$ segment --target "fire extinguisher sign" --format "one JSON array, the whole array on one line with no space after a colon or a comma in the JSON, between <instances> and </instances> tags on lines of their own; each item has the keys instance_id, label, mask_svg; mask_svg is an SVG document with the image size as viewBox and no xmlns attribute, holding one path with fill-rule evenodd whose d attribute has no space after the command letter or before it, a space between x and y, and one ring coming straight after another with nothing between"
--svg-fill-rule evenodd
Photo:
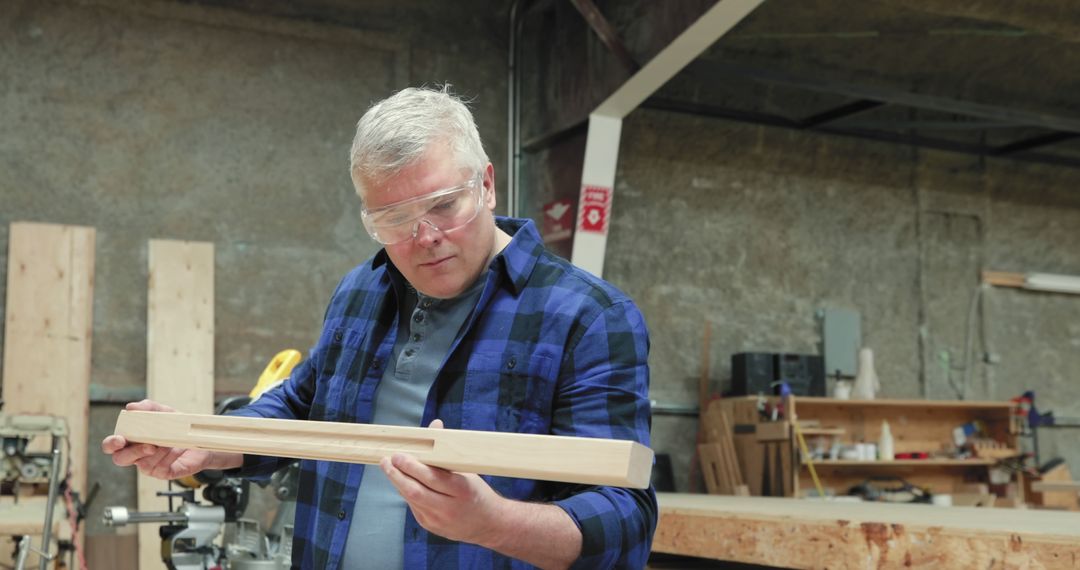
<instances>
[{"instance_id":1,"label":"fire extinguisher sign","mask_svg":"<svg viewBox=\"0 0 1080 570\"><path fill-rule=\"evenodd\" d=\"M608 221L610 213L612 189L607 187L584 185L581 190L578 224L578 231L602 234L607 235Z\"/></svg>"}]
</instances>

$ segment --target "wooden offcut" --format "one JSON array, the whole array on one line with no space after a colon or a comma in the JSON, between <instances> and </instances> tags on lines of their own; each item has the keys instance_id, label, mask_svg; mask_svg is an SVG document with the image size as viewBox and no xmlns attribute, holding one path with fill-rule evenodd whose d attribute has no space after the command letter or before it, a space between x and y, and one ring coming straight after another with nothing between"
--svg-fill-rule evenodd
<instances>
[{"instance_id":1,"label":"wooden offcut","mask_svg":"<svg viewBox=\"0 0 1080 570\"><path fill-rule=\"evenodd\" d=\"M118 418L115 431L130 441L168 446L281 457L373 464L398 452L410 454L425 464L454 471L520 478L600 485L640 488L648 487L653 459L653 451L634 441L559 436L296 420L124 411Z\"/></svg>"},{"instance_id":2,"label":"wooden offcut","mask_svg":"<svg viewBox=\"0 0 1080 570\"><path fill-rule=\"evenodd\" d=\"M87 482L87 454L92 315L95 251L95 229L87 227L18 222L10 225L8 256L8 274L3 360L3 388L4 412L10 414L51 415L66 418L69 430L70 456L64 453L71 470L71 486L85 497ZM35 438L33 451L47 452L51 445L51 437Z\"/></svg>"},{"instance_id":3,"label":"wooden offcut","mask_svg":"<svg viewBox=\"0 0 1080 570\"><path fill-rule=\"evenodd\" d=\"M167 404L182 412L195 413L209 413L213 412L214 376L214 251L211 243L152 239L149 243L149 272L147 328L147 394L150 399ZM140 568L161 567L161 542L157 525L138 525ZM140 474L138 478L138 510L143 511L167 511L168 500L157 496L156 492L167 490L167 482Z\"/></svg>"},{"instance_id":4,"label":"wooden offcut","mask_svg":"<svg viewBox=\"0 0 1080 570\"><path fill-rule=\"evenodd\" d=\"M1078 513L903 504L859 503L763 497L736 497L660 493L658 497L660 516L653 543L653 551L788 568L1015 568L1075 569L1080 566L1080 517Z\"/></svg>"}]
</instances>

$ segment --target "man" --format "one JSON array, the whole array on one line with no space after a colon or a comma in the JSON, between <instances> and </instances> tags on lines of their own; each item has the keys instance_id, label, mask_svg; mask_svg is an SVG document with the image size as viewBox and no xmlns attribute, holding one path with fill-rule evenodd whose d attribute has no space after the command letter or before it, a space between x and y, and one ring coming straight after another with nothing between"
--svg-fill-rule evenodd
<instances>
[{"instance_id":1,"label":"man","mask_svg":"<svg viewBox=\"0 0 1080 570\"><path fill-rule=\"evenodd\" d=\"M342 280L329 303L320 340L287 381L236 415L630 439L648 445L650 417L648 398L647 333L641 313L622 292L545 251L532 221L495 217L495 176L468 108L445 90L406 89L371 107L359 122L350 157L352 179L362 203L362 221L368 233L385 248ZM303 461L295 525L293 564L305 568L476 568L537 566L551 568L644 567L658 515L653 491L576 485L455 473L427 466L406 454L395 454L376 467L317 461ZM267 475L284 464L283 459L127 444L120 436L110 436L102 444L117 465L132 465L155 477L173 478L208 468L231 469L244 476ZM128 409L172 410L146 400Z\"/></svg>"}]
</instances>

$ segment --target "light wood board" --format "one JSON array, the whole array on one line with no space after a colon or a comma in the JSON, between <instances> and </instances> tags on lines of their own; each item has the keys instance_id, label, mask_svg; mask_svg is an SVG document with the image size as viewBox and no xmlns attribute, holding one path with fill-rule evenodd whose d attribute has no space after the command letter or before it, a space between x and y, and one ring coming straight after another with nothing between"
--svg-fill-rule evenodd
<instances>
[{"instance_id":1,"label":"light wood board","mask_svg":"<svg viewBox=\"0 0 1080 570\"><path fill-rule=\"evenodd\" d=\"M1080 492L1080 482L1076 481L1041 481L1032 483L1032 489L1039 492Z\"/></svg>"},{"instance_id":2,"label":"light wood board","mask_svg":"<svg viewBox=\"0 0 1080 570\"><path fill-rule=\"evenodd\" d=\"M898 567L929 568L1080 568L1080 513L873 503L830 502L768 497L737 497L660 493L660 518L653 545L653 551L794 568L867 568Z\"/></svg>"},{"instance_id":3,"label":"light wood board","mask_svg":"<svg viewBox=\"0 0 1080 570\"><path fill-rule=\"evenodd\" d=\"M409 453L426 464L455 471L520 478L639 488L648 487L653 459L653 451L635 441L446 429L437 429L331 422L125 411L118 418L115 432L132 441L162 445L273 456L373 464L398 452Z\"/></svg>"},{"instance_id":4,"label":"light wood board","mask_svg":"<svg viewBox=\"0 0 1080 570\"><path fill-rule=\"evenodd\" d=\"M147 393L149 398L188 413L212 413L214 386L214 251L211 243L164 240L150 240L149 245L149 269L147 335ZM163 568L158 524L138 524L140 569ZM167 511L168 501L155 493L166 490L168 483L139 474L138 480L138 511Z\"/></svg>"},{"instance_id":5,"label":"light wood board","mask_svg":"<svg viewBox=\"0 0 1080 570\"><path fill-rule=\"evenodd\" d=\"M86 497L89 394L91 363L91 344L95 230L88 227L18 222L10 225L8 256L8 279L5 312L3 375L4 413L51 415L67 418L71 453L63 455L70 461L72 487ZM51 447L51 437L38 437L32 442L36 451L48 451Z\"/></svg>"}]
</instances>

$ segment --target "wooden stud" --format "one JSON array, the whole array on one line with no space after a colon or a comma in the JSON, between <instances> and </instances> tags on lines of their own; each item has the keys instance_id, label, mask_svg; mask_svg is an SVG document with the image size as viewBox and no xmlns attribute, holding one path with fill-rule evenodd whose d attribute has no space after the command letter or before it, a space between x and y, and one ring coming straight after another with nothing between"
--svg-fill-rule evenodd
<instances>
[{"instance_id":1,"label":"wooden stud","mask_svg":"<svg viewBox=\"0 0 1080 570\"><path fill-rule=\"evenodd\" d=\"M116 432L130 441L169 446L272 456L372 464L397 452L408 453L428 465L456 471L510 477L599 485L644 488L649 484L653 458L652 450L634 441L545 435L424 428L347 423L171 413L135 412L123 411L117 420Z\"/></svg>"},{"instance_id":2,"label":"wooden stud","mask_svg":"<svg viewBox=\"0 0 1080 570\"><path fill-rule=\"evenodd\" d=\"M147 339L147 393L149 398L171 406L180 411L195 413L212 413L214 404L214 246L209 243L162 240L151 240L149 244L149 265ZM167 511L168 501L155 493L167 490L167 482L140 474L138 478L138 510L143 511ZM161 567L161 539L158 534L158 525L138 525L140 568Z\"/></svg>"}]
</instances>

